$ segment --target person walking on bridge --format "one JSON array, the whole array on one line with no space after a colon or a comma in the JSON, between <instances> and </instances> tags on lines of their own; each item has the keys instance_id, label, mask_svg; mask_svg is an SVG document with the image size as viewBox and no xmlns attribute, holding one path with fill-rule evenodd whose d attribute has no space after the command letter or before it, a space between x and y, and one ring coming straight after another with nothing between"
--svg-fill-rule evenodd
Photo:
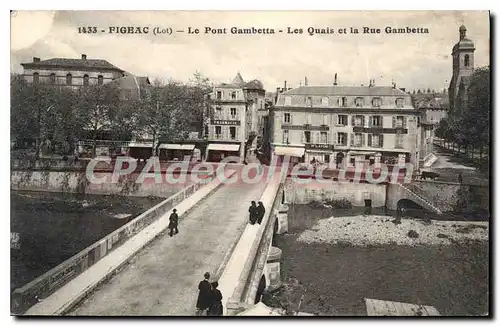
<instances>
[{"instance_id":1,"label":"person walking on bridge","mask_svg":"<svg viewBox=\"0 0 500 326\"><path fill-rule=\"evenodd\" d=\"M256 203L257 202L253 201L252 200L251 205L249 208L249 216L250 224L253 225L255 224L258 218L258 213Z\"/></svg>"},{"instance_id":2,"label":"person walking on bridge","mask_svg":"<svg viewBox=\"0 0 500 326\"><path fill-rule=\"evenodd\" d=\"M257 223L260 224L261 224L262 221L265 214L265 207L264 207L262 202L260 201L258 202L257 211Z\"/></svg>"},{"instance_id":3,"label":"person walking on bridge","mask_svg":"<svg viewBox=\"0 0 500 326\"><path fill-rule=\"evenodd\" d=\"M212 286L209 281L210 277L210 273L206 272L204 275L204 280L200 282L198 287L199 291L199 293L196 305L197 310L196 315L201 316L206 315L208 311L206 310L210 308L212 293Z\"/></svg>"},{"instance_id":4,"label":"person walking on bridge","mask_svg":"<svg viewBox=\"0 0 500 326\"><path fill-rule=\"evenodd\" d=\"M217 281L215 281L211 283L211 301L210 306L208 310L208 316L222 316L223 314L222 295L220 290L218 290L218 285L219 285Z\"/></svg>"},{"instance_id":5,"label":"person walking on bridge","mask_svg":"<svg viewBox=\"0 0 500 326\"><path fill-rule=\"evenodd\" d=\"M170 215L169 220L169 225L168 227L170 230L169 234L171 238L172 237L174 233L173 233L175 229L175 234L177 234L179 233L178 228L178 215L176 212L178 211L175 209L173 209L173 213Z\"/></svg>"}]
</instances>

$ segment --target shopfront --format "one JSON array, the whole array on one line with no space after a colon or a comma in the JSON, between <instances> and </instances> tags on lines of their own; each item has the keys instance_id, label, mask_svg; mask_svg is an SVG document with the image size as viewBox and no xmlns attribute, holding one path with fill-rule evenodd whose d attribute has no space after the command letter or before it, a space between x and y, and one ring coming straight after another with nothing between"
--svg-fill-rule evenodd
<instances>
[{"instance_id":1,"label":"shopfront","mask_svg":"<svg viewBox=\"0 0 500 326\"><path fill-rule=\"evenodd\" d=\"M274 148L273 155L276 157L272 159L276 161L278 166L284 162L285 157L289 156L289 161L292 165L304 162L305 158L305 147L301 146L275 146Z\"/></svg>"},{"instance_id":2,"label":"shopfront","mask_svg":"<svg viewBox=\"0 0 500 326\"><path fill-rule=\"evenodd\" d=\"M305 149L305 162L313 164L315 163L321 165L326 164L330 164L334 159L333 154L334 146L329 144L306 144Z\"/></svg>"},{"instance_id":3,"label":"shopfront","mask_svg":"<svg viewBox=\"0 0 500 326\"><path fill-rule=\"evenodd\" d=\"M161 144L158 148L159 152L158 153L160 161L182 161L186 160L190 161L192 159L195 147L195 144Z\"/></svg>"},{"instance_id":4,"label":"shopfront","mask_svg":"<svg viewBox=\"0 0 500 326\"><path fill-rule=\"evenodd\" d=\"M238 164L240 160L240 144L211 143L207 146L206 161L209 162L221 162L224 158L229 157L238 157L237 162Z\"/></svg>"},{"instance_id":5,"label":"shopfront","mask_svg":"<svg viewBox=\"0 0 500 326\"><path fill-rule=\"evenodd\" d=\"M371 166L377 167L382 161L381 160L382 154L378 152L360 151L349 151L348 153L349 157L349 161L348 166L351 167L358 167L367 168Z\"/></svg>"}]
</instances>

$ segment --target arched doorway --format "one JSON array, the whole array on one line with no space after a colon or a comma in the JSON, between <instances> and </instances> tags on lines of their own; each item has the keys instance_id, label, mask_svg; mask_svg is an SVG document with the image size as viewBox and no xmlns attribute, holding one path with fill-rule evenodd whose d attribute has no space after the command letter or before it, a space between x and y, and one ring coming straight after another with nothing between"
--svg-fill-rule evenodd
<instances>
[{"instance_id":1,"label":"arched doorway","mask_svg":"<svg viewBox=\"0 0 500 326\"><path fill-rule=\"evenodd\" d=\"M256 295L254 303L256 304L260 302L263 294L266 287L266 280L265 275L262 275L258 286Z\"/></svg>"},{"instance_id":2,"label":"arched doorway","mask_svg":"<svg viewBox=\"0 0 500 326\"><path fill-rule=\"evenodd\" d=\"M338 154L337 152L336 159L336 167L339 168L341 167L345 156L344 153L340 152Z\"/></svg>"}]
</instances>

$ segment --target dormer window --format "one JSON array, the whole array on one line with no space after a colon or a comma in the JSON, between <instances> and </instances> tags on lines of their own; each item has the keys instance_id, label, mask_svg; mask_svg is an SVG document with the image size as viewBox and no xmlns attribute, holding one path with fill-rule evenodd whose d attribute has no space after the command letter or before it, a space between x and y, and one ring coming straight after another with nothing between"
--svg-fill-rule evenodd
<instances>
[{"instance_id":1,"label":"dormer window","mask_svg":"<svg viewBox=\"0 0 500 326\"><path fill-rule=\"evenodd\" d=\"M364 104L364 99L361 97L357 97L355 100L355 106L358 107L362 107Z\"/></svg>"},{"instance_id":2,"label":"dormer window","mask_svg":"<svg viewBox=\"0 0 500 326\"><path fill-rule=\"evenodd\" d=\"M39 73L35 72L33 75L33 82L34 84L38 84L39 82Z\"/></svg>"},{"instance_id":3,"label":"dormer window","mask_svg":"<svg viewBox=\"0 0 500 326\"><path fill-rule=\"evenodd\" d=\"M231 98L232 100L236 100L237 98L237 93L238 92L235 91L231 92Z\"/></svg>"},{"instance_id":4,"label":"dormer window","mask_svg":"<svg viewBox=\"0 0 500 326\"><path fill-rule=\"evenodd\" d=\"M405 102L404 98L397 98L396 101L396 107L399 108L403 108L403 107L405 103Z\"/></svg>"},{"instance_id":5,"label":"dormer window","mask_svg":"<svg viewBox=\"0 0 500 326\"><path fill-rule=\"evenodd\" d=\"M56 76L55 73L51 73L50 76L50 82L51 84L55 84L56 80Z\"/></svg>"},{"instance_id":6,"label":"dormer window","mask_svg":"<svg viewBox=\"0 0 500 326\"><path fill-rule=\"evenodd\" d=\"M66 76L66 85L71 85L72 83L72 76L69 72Z\"/></svg>"},{"instance_id":7,"label":"dormer window","mask_svg":"<svg viewBox=\"0 0 500 326\"><path fill-rule=\"evenodd\" d=\"M83 77L83 84L84 86L88 86L89 84L89 77L86 73Z\"/></svg>"},{"instance_id":8,"label":"dormer window","mask_svg":"<svg viewBox=\"0 0 500 326\"><path fill-rule=\"evenodd\" d=\"M313 102L312 97L307 97L307 106L311 107L313 106Z\"/></svg>"},{"instance_id":9,"label":"dormer window","mask_svg":"<svg viewBox=\"0 0 500 326\"><path fill-rule=\"evenodd\" d=\"M380 107L382 103L382 102L381 98L373 98L372 102L372 106L375 107Z\"/></svg>"},{"instance_id":10,"label":"dormer window","mask_svg":"<svg viewBox=\"0 0 500 326\"><path fill-rule=\"evenodd\" d=\"M100 75L98 77L98 85L102 85L103 83L103 77L104 76Z\"/></svg>"},{"instance_id":11,"label":"dormer window","mask_svg":"<svg viewBox=\"0 0 500 326\"><path fill-rule=\"evenodd\" d=\"M323 97L322 100L322 106L328 106L328 97Z\"/></svg>"},{"instance_id":12,"label":"dormer window","mask_svg":"<svg viewBox=\"0 0 500 326\"><path fill-rule=\"evenodd\" d=\"M346 107L347 105L347 97L342 97L340 101L340 105L343 107Z\"/></svg>"},{"instance_id":13,"label":"dormer window","mask_svg":"<svg viewBox=\"0 0 500 326\"><path fill-rule=\"evenodd\" d=\"M284 99L285 103L285 105L291 105L291 98L290 96L286 96Z\"/></svg>"},{"instance_id":14,"label":"dormer window","mask_svg":"<svg viewBox=\"0 0 500 326\"><path fill-rule=\"evenodd\" d=\"M216 99L218 100L222 99L222 91L217 91L216 94Z\"/></svg>"}]
</instances>

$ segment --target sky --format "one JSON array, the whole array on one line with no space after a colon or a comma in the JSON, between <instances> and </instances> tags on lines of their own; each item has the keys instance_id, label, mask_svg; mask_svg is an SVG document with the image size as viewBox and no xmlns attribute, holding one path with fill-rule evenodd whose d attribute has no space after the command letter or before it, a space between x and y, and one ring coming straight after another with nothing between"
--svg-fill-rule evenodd
<instances>
[{"instance_id":1,"label":"sky","mask_svg":"<svg viewBox=\"0 0 500 326\"><path fill-rule=\"evenodd\" d=\"M34 56L42 60L56 57L79 58L85 53L88 59L104 59L122 69L138 76L147 76L152 80L156 78L188 81L197 70L214 82L230 82L238 71L246 81L257 79L262 81L267 91L274 91L287 81L287 87L298 87L307 76L309 85L331 85L337 72L339 85L368 85L370 79L375 79L375 85L391 85L392 81L407 89L443 89L448 87L452 72L451 48L459 39L458 27L463 23L467 28L467 37L475 42L475 67L489 65L490 26L488 11L197 11L18 11L11 14L11 72L22 73L21 63L30 62ZM232 26L242 28L275 28L275 34L261 35L232 35L229 30ZM110 34L106 32L113 26L149 27L149 34ZM429 34L386 34L384 30L387 26L394 28L428 28ZM93 34L78 34L78 27L96 26L107 31ZM226 28L228 35L204 34L205 27ZM311 36L306 32L309 27L334 30L333 34L318 34ZM152 35L153 27L172 28L173 34ZM363 27L382 29L380 34L362 34ZM200 34L175 33L176 29L186 30L200 28ZM339 34L338 30L344 28L349 32L351 27L358 28L359 34ZM286 34L288 28L303 30L303 34Z\"/></svg>"}]
</instances>

